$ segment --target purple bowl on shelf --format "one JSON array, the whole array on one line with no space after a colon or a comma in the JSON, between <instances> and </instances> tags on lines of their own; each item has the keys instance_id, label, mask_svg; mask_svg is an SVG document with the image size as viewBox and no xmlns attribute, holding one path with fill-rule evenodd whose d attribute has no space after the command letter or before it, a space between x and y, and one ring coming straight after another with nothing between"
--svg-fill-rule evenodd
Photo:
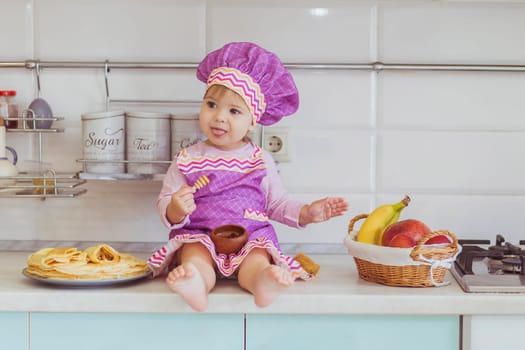
<instances>
[{"instance_id":1,"label":"purple bowl on shelf","mask_svg":"<svg viewBox=\"0 0 525 350\"><path fill-rule=\"evenodd\" d=\"M50 106L45 100L41 98L37 98L30 103L27 110L24 111L24 117L29 119L26 119L26 123L27 127L31 128L42 129L49 129L53 123L53 119L48 119L38 120L41 118L53 118L53 113Z\"/></svg>"}]
</instances>

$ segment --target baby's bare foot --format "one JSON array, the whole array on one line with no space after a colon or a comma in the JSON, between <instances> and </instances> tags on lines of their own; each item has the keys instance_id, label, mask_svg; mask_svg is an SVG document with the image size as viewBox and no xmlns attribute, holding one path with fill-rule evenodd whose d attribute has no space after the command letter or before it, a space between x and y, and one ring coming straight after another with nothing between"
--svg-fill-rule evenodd
<instances>
[{"instance_id":1,"label":"baby's bare foot","mask_svg":"<svg viewBox=\"0 0 525 350\"><path fill-rule=\"evenodd\" d=\"M255 286L254 293L255 304L260 307L265 307L271 304L283 291L294 283L294 279L289 271L276 265L270 265L261 272L256 281Z\"/></svg>"},{"instance_id":2,"label":"baby's bare foot","mask_svg":"<svg viewBox=\"0 0 525 350\"><path fill-rule=\"evenodd\" d=\"M191 263L184 263L173 269L168 275L166 281L170 289L181 296L195 311L203 311L207 308L208 302L208 295L204 280L196 267Z\"/></svg>"}]
</instances>

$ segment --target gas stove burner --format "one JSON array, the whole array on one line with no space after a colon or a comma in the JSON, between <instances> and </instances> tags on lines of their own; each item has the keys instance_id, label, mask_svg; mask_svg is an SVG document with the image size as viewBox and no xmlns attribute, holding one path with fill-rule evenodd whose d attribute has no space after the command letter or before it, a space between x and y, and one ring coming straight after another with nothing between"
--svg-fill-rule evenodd
<instances>
[{"instance_id":1,"label":"gas stove burner","mask_svg":"<svg viewBox=\"0 0 525 350\"><path fill-rule=\"evenodd\" d=\"M509 256L501 259L491 258L487 258L487 262L488 272L491 273L501 275L507 273L521 274L522 266L522 262L518 256Z\"/></svg>"},{"instance_id":2,"label":"gas stove burner","mask_svg":"<svg viewBox=\"0 0 525 350\"><path fill-rule=\"evenodd\" d=\"M495 245L489 247L488 249L490 250L502 252L505 255L519 255L523 252L521 248L517 246L505 241L504 237L502 235L498 234L496 237L496 241Z\"/></svg>"},{"instance_id":3,"label":"gas stove burner","mask_svg":"<svg viewBox=\"0 0 525 350\"><path fill-rule=\"evenodd\" d=\"M462 247L462 251L457 257L451 272L465 292L500 292L521 293L525 293L525 247L522 249L525 244L525 240L519 241L519 245L515 245L505 241L504 237L498 233L495 242L492 246L490 240L459 240L458 242Z\"/></svg>"}]
</instances>

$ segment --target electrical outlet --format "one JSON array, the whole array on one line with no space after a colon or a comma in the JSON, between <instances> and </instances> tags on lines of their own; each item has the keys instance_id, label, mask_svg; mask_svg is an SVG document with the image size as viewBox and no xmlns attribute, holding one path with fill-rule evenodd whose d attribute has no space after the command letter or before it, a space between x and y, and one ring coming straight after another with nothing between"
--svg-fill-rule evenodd
<instances>
[{"instance_id":1,"label":"electrical outlet","mask_svg":"<svg viewBox=\"0 0 525 350\"><path fill-rule=\"evenodd\" d=\"M262 134L262 147L270 153L273 157L276 162L290 162L290 129L282 127L263 127Z\"/></svg>"}]
</instances>

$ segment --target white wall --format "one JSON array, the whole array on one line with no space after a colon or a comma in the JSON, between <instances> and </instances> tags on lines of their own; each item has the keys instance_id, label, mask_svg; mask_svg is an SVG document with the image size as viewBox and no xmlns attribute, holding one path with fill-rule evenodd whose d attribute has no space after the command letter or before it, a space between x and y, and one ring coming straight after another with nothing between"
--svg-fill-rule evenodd
<instances>
[{"instance_id":1,"label":"white wall","mask_svg":"<svg viewBox=\"0 0 525 350\"><path fill-rule=\"evenodd\" d=\"M292 161L278 165L284 181L292 196L309 201L327 195L342 195L352 204L347 216L299 231L278 225L282 242L341 243L349 219L382 203L399 201L406 192L414 199L402 217L423 219L433 229L450 229L460 237L492 237L501 232L510 240L525 238L521 231L521 211L525 209L525 132L524 103L525 73L411 71L293 70L302 97L299 112L278 124L293 128ZM525 64L525 6L524 2L356 1L323 0L323 10L312 10L317 5L309 0L265 1L225 0L109 0L76 1L60 0L0 0L0 61L40 60L47 61L145 61L198 62L206 53L230 41L254 41L278 54L285 63L383 63ZM32 239L165 241L168 232L160 225L154 205L160 183L92 181L87 184L88 193L74 199L0 199L0 239ZM80 114L105 109L104 71L93 69L43 69L41 76L41 96L48 100L57 116L62 116L65 133L44 136L44 159L61 171L81 170ZM133 71L115 70L110 73L110 95L114 98L199 99L204 88L191 71ZM18 90L18 102L25 107L36 95L34 71L23 69L0 69L0 88ZM36 158L31 135L8 133L8 144L17 147L22 161ZM139 106L144 109L161 108L177 114L181 106ZM138 107L117 105L115 109L134 109Z\"/></svg>"}]
</instances>

